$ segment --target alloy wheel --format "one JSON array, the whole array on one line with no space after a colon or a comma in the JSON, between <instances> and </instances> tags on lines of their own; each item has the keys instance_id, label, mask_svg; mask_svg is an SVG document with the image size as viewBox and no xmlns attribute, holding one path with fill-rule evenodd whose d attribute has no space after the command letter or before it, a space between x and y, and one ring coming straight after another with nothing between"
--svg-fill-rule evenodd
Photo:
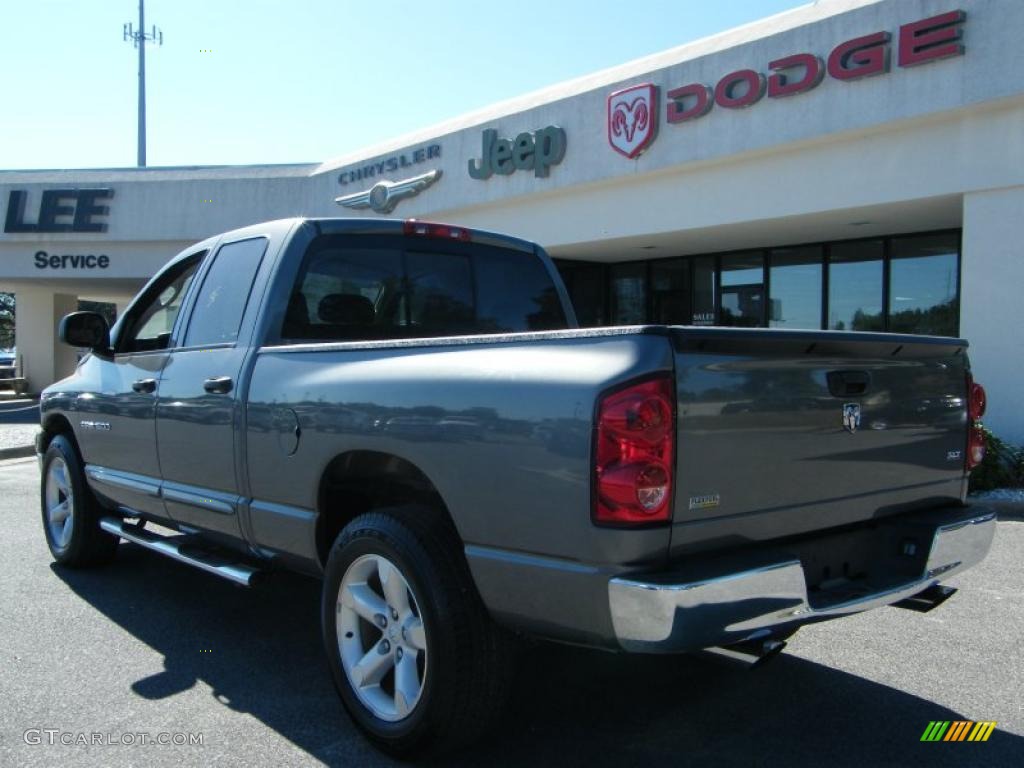
<instances>
[{"instance_id":1,"label":"alloy wheel","mask_svg":"<svg viewBox=\"0 0 1024 768\"><path fill-rule=\"evenodd\" d=\"M356 696L376 717L389 722L397 722L407 717L414 709L422 696L428 670L427 638L418 600L405 577L394 563L381 555L362 555L350 564L340 584L336 609L336 628L342 667Z\"/></svg>"},{"instance_id":2,"label":"alloy wheel","mask_svg":"<svg viewBox=\"0 0 1024 768\"><path fill-rule=\"evenodd\" d=\"M50 463L47 470L45 489L45 498L48 530L54 546L63 550L70 544L74 523L74 496L69 470L65 461L59 457L55 457Z\"/></svg>"}]
</instances>

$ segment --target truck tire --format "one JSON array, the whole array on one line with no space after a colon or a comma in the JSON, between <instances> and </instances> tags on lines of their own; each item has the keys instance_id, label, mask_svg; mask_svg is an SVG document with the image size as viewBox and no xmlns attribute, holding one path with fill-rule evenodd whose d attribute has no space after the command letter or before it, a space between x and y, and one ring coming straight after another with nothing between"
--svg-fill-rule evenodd
<instances>
[{"instance_id":1,"label":"truck tire","mask_svg":"<svg viewBox=\"0 0 1024 768\"><path fill-rule=\"evenodd\" d=\"M116 554L119 538L104 531L99 527L101 508L86 483L82 463L72 442L65 435L58 435L50 442L43 459L41 477L41 508L44 533L52 556L57 563L74 568L97 566L110 562Z\"/></svg>"},{"instance_id":2,"label":"truck tire","mask_svg":"<svg viewBox=\"0 0 1024 768\"><path fill-rule=\"evenodd\" d=\"M382 750L398 756L447 751L472 742L485 733L503 711L511 681L515 643L509 634L492 622L474 586L459 540L448 519L430 508L408 506L375 511L356 518L341 531L332 548L325 573L322 604L323 637L334 682L347 711L357 726Z\"/></svg>"}]
</instances>

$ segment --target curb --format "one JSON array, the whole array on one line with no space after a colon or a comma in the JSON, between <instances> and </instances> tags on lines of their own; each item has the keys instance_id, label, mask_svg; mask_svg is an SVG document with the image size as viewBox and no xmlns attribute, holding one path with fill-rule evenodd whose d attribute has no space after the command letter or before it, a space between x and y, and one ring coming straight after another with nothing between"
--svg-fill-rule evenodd
<instances>
[{"instance_id":1,"label":"curb","mask_svg":"<svg viewBox=\"0 0 1024 768\"><path fill-rule=\"evenodd\" d=\"M0 449L0 461L8 459L21 458L33 456L35 455L35 448L32 444L25 446L19 446L12 448Z\"/></svg>"}]
</instances>

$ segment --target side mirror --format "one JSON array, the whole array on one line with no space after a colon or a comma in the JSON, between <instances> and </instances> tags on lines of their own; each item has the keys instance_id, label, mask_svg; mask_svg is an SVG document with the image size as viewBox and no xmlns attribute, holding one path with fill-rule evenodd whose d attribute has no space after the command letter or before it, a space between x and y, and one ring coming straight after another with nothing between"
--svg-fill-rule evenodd
<instances>
[{"instance_id":1,"label":"side mirror","mask_svg":"<svg viewBox=\"0 0 1024 768\"><path fill-rule=\"evenodd\" d=\"M66 315L60 322L58 332L60 340L71 346L81 348L87 348L99 353L108 353L110 349L110 332L109 327L104 317L96 312L82 311Z\"/></svg>"}]
</instances>

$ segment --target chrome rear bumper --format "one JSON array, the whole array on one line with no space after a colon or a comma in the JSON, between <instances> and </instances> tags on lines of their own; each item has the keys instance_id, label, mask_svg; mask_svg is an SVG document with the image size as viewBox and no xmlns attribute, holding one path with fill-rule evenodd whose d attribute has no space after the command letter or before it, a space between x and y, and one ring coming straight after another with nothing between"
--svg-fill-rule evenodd
<instances>
[{"instance_id":1,"label":"chrome rear bumper","mask_svg":"<svg viewBox=\"0 0 1024 768\"><path fill-rule=\"evenodd\" d=\"M609 581L609 600L615 636L623 649L636 652L680 652L736 643L769 635L778 630L889 605L919 593L946 577L970 567L982 560L991 547L997 515L989 509L974 507L919 517L916 524L925 526L932 539L925 564L919 577L845 600L825 602L810 600L802 562L768 554L746 557L742 561L711 566L698 574L658 574L644 578L618 577Z\"/></svg>"}]
</instances>

